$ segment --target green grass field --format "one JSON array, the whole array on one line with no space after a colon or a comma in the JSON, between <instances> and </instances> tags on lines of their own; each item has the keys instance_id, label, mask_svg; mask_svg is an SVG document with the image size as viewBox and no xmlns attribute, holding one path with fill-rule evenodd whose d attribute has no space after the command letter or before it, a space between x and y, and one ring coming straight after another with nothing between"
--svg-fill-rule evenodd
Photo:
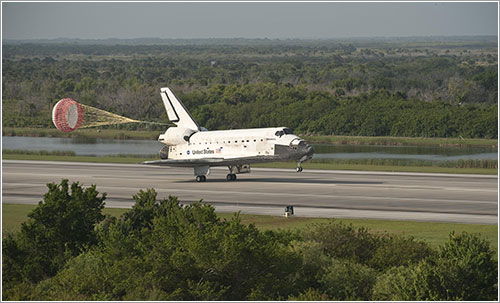
<instances>
[{"instance_id":1,"label":"green grass field","mask_svg":"<svg viewBox=\"0 0 500 303\"><path fill-rule=\"evenodd\" d=\"M119 139L123 140L132 139L157 140L159 134L163 131L137 130L107 129L88 128L84 129L78 129L72 132L63 133L55 128L30 128L26 127L22 128L4 127L2 130L2 136L18 136L41 137L53 137L76 138L87 138L110 139Z\"/></svg>"},{"instance_id":2,"label":"green grass field","mask_svg":"<svg viewBox=\"0 0 500 303\"><path fill-rule=\"evenodd\" d=\"M419 222L405 221L374 220L354 219L331 219L315 218L293 217L289 218L281 217L258 215L240 215L243 224L253 224L261 230L294 229L294 230L306 228L310 224L326 222L330 220L336 220L356 226L363 226L375 233L388 233L406 236L412 236L418 239L426 241L433 247L437 247L446 241L449 234L453 231L458 233L464 231L471 233L480 233L483 238L491 242L492 247L498 249L498 225L492 225L445 223ZM7 232L15 232L19 230L22 222L27 221L27 214L37 205L25 205L4 203L2 206L2 230L4 237ZM128 209L110 208L105 208L103 213L115 216L119 216ZM235 214L223 213L219 213L219 216L224 219L230 219Z\"/></svg>"},{"instance_id":3,"label":"green grass field","mask_svg":"<svg viewBox=\"0 0 500 303\"><path fill-rule=\"evenodd\" d=\"M473 139L451 138L421 138L399 137L385 137L351 136L303 136L304 139L310 142L315 143L345 144L354 145L393 145L416 146L471 146L498 147L498 139Z\"/></svg>"},{"instance_id":4,"label":"green grass field","mask_svg":"<svg viewBox=\"0 0 500 303\"><path fill-rule=\"evenodd\" d=\"M138 164L144 161L153 160L153 158L126 157L112 156L76 156L54 155L43 155L21 154L3 154L3 160L27 160L50 161L77 162L109 163L137 164Z\"/></svg>"}]
</instances>

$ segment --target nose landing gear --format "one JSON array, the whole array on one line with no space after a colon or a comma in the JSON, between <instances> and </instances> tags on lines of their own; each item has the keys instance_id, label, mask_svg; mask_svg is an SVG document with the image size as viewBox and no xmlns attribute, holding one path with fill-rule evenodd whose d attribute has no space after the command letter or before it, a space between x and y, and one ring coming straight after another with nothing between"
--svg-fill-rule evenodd
<instances>
[{"instance_id":1,"label":"nose landing gear","mask_svg":"<svg viewBox=\"0 0 500 303\"><path fill-rule=\"evenodd\" d=\"M297 166L296 171L298 172L302 172L303 170L303 168L301 166L301 162L297 162Z\"/></svg>"}]
</instances>

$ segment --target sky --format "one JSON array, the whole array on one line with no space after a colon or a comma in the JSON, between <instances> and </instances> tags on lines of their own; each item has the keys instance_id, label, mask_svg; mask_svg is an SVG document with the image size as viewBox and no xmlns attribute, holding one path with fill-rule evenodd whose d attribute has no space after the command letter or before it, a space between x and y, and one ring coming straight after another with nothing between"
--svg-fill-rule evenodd
<instances>
[{"instance_id":1,"label":"sky","mask_svg":"<svg viewBox=\"0 0 500 303\"><path fill-rule=\"evenodd\" d=\"M380 3L345 3L340 2L322 3L174 3L125 3L70 3L32 3L2 2L2 37L8 39L44 39L67 38L94 39L119 38L123 39L138 38L258 38L281 39L295 38L310 39L322 38L377 37L441 36L485 35L498 35L498 2L474 2Z\"/></svg>"}]
</instances>

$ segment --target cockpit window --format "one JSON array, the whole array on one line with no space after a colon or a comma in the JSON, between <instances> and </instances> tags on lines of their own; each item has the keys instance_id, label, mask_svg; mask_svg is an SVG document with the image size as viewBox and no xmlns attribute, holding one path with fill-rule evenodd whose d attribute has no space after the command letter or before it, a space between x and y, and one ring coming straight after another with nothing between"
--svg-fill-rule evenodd
<instances>
[{"instance_id":1,"label":"cockpit window","mask_svg":"<svg viewBox=\"0 0 500 303\"><path fill-rule=\"evenodd\" d=\"M286 134L292 134L292 132L289 128L285 128L282 130L280 130L275 133L276 136L280 137Z\"/></svg>"}]
</instances>

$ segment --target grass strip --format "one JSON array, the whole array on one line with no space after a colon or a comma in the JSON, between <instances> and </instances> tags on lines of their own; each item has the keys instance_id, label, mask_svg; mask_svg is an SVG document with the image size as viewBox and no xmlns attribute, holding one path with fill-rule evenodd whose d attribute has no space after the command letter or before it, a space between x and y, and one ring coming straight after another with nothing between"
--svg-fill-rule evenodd
<instances>
[{"instance_id":1,"label":"grass strip","mask_svg":"<svg viewBox=\"0 0 500 303\"><path fill-rule=\"evenodd\" d=\"M262 230L301 230L314 223L325 223L332 220L341 221L348 224L352 224L357 227L363 226L375 233L388 233L405 236L412 236L417 239L427 241L432 247L437 247L445 242L452 231L458 233L464 231L471 233L479 233L485 239L491 242L492 247L498 249L498 225L492 225L469 224L449 223L421 222L405 221L379 220L353 219L336 219L316 218L294 217L289 218L263 215L251 215L239 214L243 224L253 224L258 228ZM20 230L21 223L27 220L27 215L37 205L12 204L2 203L2 231L4 236L9 232L16 232ZM103 213L117 217L129 209L119 208L104 208ZM224 219L228 219L234 216L234 213L218 213L219 217Z\"/></svg>"},{"instance_id":2,"label":"grass strip","mask_svg":"<svg viewBox=\"0 0 500 303\"><path fill-rule=\"evenodd\" d=\"M4 127L2 130L2 136L16 136L39 137L50 137L73 138L85 138L108 139L119 139L124 140L131 139L140 140L138 139L151 140L156 140L162 131L136 130L112 129L100 129L94 128L82 129L78 129L72 132L65 133L53 128L22 128Z\"/></svg>"},{"instance_id":3,"label":"grass strip","mask_svg":"<svg viewBox=\"0 0 500 303\"><path fill-rule=\"evenodd\" d=\"M5 234L19 231L22 223L28 219L28 213L38 205L30 204L18 204L2 203L2 234L5 238ZM123 213L129 209L122 208L104 208L103 213L118 217ZM44 199L41 195L40 200Z\"/></svg>"},{"instance_id":4,"label":"grass strip","mask_svg":"<svg viewBox=\"0 0 500 303\"><path fill-rule=\"evenodd\" d=\"M410 166L392 166L374 165L352 164L320 163L315 163L307 162L302 165L305 169L339 170L374 171L404 172L439 173L466 174L481 174L494 175L498 174L498 169L490 168L466 168L444 167ZM127 155L107 156L75 156L46 154L21 154L3 153L3 160L26 160L49 161L76 162L105 163L139 164L144 161L148 161L156 159L155 157L140 157ZM252 165L254 167L273 168L296 169L296 162L276 162L274 163L267 163Z\"/></svg>"},{"instance_id":5,"label":"grass strip","mask_svg":"<svg viewBox=\"0 0 500 303\"><path fill-rule=\"evenodd\" d=\"M49 155L27 154L3 154L3 160L25 160L48 161L75 162L103 163L110 163L133 164L139 164L144 161L152 160L155 158L147 157L123 156L65 156Z\"/></svg>"},{"instance_id":6,"label":"grass strip","mask_svg":"<svg viewBox=\"0 0 500 303\"><path fill-rule=\"evenodd\" d=\"M422 138L400 137L351 136L310 136L306 135L301 137L312 143L342 144L353 145L379 145L424 146L448 146L463 147L467 146L484 147L498 147L498 139L474 139L452 138Z\"/></svg>"}]
</instances>

